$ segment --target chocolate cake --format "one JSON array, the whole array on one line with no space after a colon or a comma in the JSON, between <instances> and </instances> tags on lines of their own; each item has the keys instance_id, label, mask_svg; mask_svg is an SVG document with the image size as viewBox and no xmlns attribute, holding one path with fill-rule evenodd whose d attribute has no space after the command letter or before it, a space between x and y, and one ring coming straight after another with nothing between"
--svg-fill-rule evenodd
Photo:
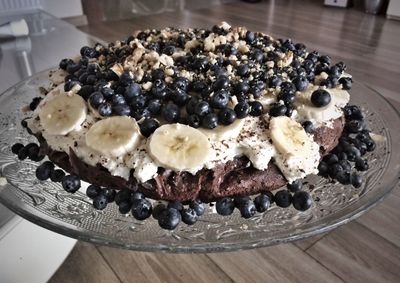
<instances>
[{"instance_id":1,"label":"chocolate cake","mask_svg":"<svg viewBox=\"0 0 400 283\"><path fill-rule=\"evenodd\" d=\"M159 220L161 228L172 229L177 209L185 223L190 224L201 214L201 202L217 202L217 213L228 216L236 206L244 217L251 217L257 211L264 212L274 200L281 208L292 204L297 210L306 210L312 205L311 196L301 189L301 180L308 175L318 173L336 179L345 184L360 185L360 176L352 174L348 162L357 160L374 147L358 107L348 105L352 80L343 62L332 64L329 56L307 51L304 44L273 38L260 32L252 32L243 27L231 27L226 22L208 29L181 29L171 28L142 31L107 46L97 44L93 47L83 46L77 58L60 60L59 69L50 72L49 80L51 84L45 96L35 98L29 106L33 113L24 123L30 133L36 136L40 144L30 156L27 152L32 148L14 146L13 153L39 161L45 155L54 163L45 162L38 167L37 175L40 180L50 178L61 181L65 190L73 193L79 189L81 180L90 183L87 193L97 209L103 209L115 199L122 213L132 210L134 218L144 219L150 216L152 205L146 198L174 203L160 210L163 216L152 214ZM55 176L53 163L71 174ZM274 196L270 192L287 185L288 190L282 190ZM190 203L190 208L176 207L177 202ZM352 135L360 135L358 144ZM253 201L248 197L260 193Z\"/></svg>"}]
</instances>

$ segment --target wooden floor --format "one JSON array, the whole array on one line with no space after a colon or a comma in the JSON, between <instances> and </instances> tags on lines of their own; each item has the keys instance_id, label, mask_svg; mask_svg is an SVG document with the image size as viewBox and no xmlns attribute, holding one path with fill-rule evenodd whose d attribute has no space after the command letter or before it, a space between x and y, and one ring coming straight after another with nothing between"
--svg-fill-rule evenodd
<instances>
[{"instance_id":1,"label":"wooden floor","mask_svg":"<svg viewBox=\"0 0 400 283\"><path fill-rule=\"evenodd\" d=\"M169 254L126 251L79 242L65 262L52 278L50 283L69 282L230 282L400 282L400 191L396 190L375 208L358 219L327 234L288 244L246 251L212 254ZM192 11L177 12L106 23L95 22L81 29L104 40L111 41L123 38L132 31L150 27L177 26L183 27L196 26L210 26L223 20L235 25L245 25L250 29L263 31L278 37L289 37L296 41L302 41L310 47L332 56L335 61L344 60L356 80L370 85L389 97L400 100L400 22L391 21L352 9L347 10L327 8L320 5L321 1L281 1L265 1L259 4L234 3Z\"/></svg>"}]
</instances>

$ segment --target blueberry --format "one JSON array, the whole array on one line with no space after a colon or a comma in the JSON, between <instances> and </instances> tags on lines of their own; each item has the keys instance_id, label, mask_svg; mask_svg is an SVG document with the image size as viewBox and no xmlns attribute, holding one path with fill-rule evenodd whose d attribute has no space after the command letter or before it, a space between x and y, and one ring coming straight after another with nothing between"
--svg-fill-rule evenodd
<instances>
[{"instance_id":1,"label":"blueberry","mask_svg":"<svg viewBox=\"0 0 400 283\"><path fill-rule=\"evenodd\" d=\"M78 85L81 86L81 83L77 81L73 80L69 81L67 81L64 85L64 91L66 91L67 92L72 90L72 88Z\"/></svg>"},{"instance_id":2,"label":"blueberry","mask_svg":"<svg viewBox=\"0 0 400 283\"><path fill-rule=\"evenodd\" d=\"M312 122L310 121L306 121L302 123L302 125L304 129L306 132L307 133L311 134L315 132L315 128Z\"/></svg>"},{"instance_id":3,"label":"blueberry","mask_svg":"<svg viewBox=\"0 0 400 283\"><path fill-rule=\"evenodd\" d=\"M282 100L283 101L285 105L289 105L293 103L294 103L295 99L295 94L290 92L284 91L283 92L281 91L278 96L278 100Z\"/></svg>"},{"instance_id":4,"label":"blueberry","mask_svg":"<svg viewBox=\"0 0 400 283\"><path fill-rule=\"evenodd\" d=\"M123 86L128 86L131 82L132 84L133 78L130 76L132 75L128 72L126 72L122 74L121 75L119 78L119 83Z\"/></svg>"},{"instance_id":5,"label":"blueberry","mask_svg":"<svg viewBox=\"0 0 400 283\"><path fill-rule=\"evenodd\" d=\"M307 60L311 60L314 64L315 63L318 61L320 55L319 54L317 51L313 51L309 53L306 58Z\"/></svg>"},{"instance_id":6,"label":"blueberry","mask_svg":"<svg viewBox=\"0 0 400 283\"><path fill-rule=\"evenodd\" d=\"M242 119L248 116L250 112L250 106L247 102L243 101L244 102L239 102L234 108L235 113L237 118Z\"/></svg>"},{"instance_id":7,"label":"blueberry","mask_svg":"<svg viewBox=\"0 0 400 283\"><path fill-rule=\"evenodd\" d=\"M225 125L229 125L233 123L234 122L236 118L236 114L235 111L229 108L226 108L222 110L218 113L218 120L219 120L221 124Z\"/></svg>"},{"instance_id":8,"label":"blueberry","mask_svg":"<svg viewBox=\"0 0 400 283\"><path fill-rule=\"evenodd\" d=\"M134 200L141 199L145 198L144 194L140 192L137 191L132 193L131 192L130 199L133 203Z\"/></svg>"},{"instance_id":9,"label":"blueberry","mask_svg":"<svg viewBox=\"0 0 400 283\"><path fill-rule=\"evenodd\" d=\"M96 57L97 53L95 49L87 46L84 46L80 49L80 53L82 57L85 57L92 58Z\"/></svg>"},{"instance_id":10,"label":"blueberry","mask_svg":"<svg viewBox=\"0 0 400 283\"><path fill-rule=\"evenodd\" d=\"M199 200L195 200L195 201L190 202L189 207L195 210L196 214L199 216L203 215L205 210L204 204Z\"/></svg>"},{"instance_id":11,"label":"blueberry","mask_svg":"<svg viewBox=\"0 0 400 283\"><path fill-rule=\"evenodd\" d=\"M289 207L292 201L292 197L289 191L287 190L280 190L274 195L276 205L283 208Z\"/></svg>"},{"instance_id":12,"label":"blueberry","mask_svg":"<svg viewBox=\"0 0 400 283\"><path fill-rule=\"evenodd\" d=\"M202 117L206 115L211 112L210 105L205 101L200 101L195 105L194 110L194 114L198 115L198 116Z\"/></svg>"},{"instance_id":13,"label":"blueberry","mask_svg":"<svg viewBox=\"0 0 400 283\"><path fill-rule=\"evenodd\" d=\"M263 81L259 80L253 80L251 84L250 91L253 95L254 98L260 98L263 93L264 88L265 90L265 83ZM243 93L247 93L248 92L248 88L247 90L243 91Z\"/></svg>"},{"instance_id":14,"label":"blueberry","mask_svg":"<svg viewBox=\"0 0 400 283\"><path fill-rule=\"evenodd\" d=\"M172 103L168 103L162 107L161 113L164 119L169 123L177 123L180 117L180 110L178 106L176 104Z\"/></svg>"},{"instance_id":15,"label":"blueberry","mask_svg":"<svg viewBox=\"0 0 400 283\"><path fill-rule=\"evenodd\" d=\"M120 204L119 202L118 209L121 214L125 214L129 213L129 212L132 208L132 202L128 201L122 201Z\"/></svg>"},{"instance_id":16,"label":"blueberry","mask_svg":"<svg viewBox=\"0 0 400 283\"><path fill-rule=\"evenodd\" d=\"M86 77L85 84L90 85L94 85L97 81L98 80L97 76L93 74L90 74Z\"/></svg>"},{"instance_id":17,"label":"blueberry","mask_svg":"<svg viewBox=\"0 0 400 283\"><path fill-rule=\"evenodd\" d=\"M145 107L146 103L146 97L142 95L143 96L137 96L130 99L129 104L131 107L133 111L143 111Z\"/></svg>"},{"instance_id":18,"label":"blueberry","mask_svg":"<svg viewBox=\"0 0 400 283\"><path fill-rule=\"evenodd\" d=\"M247 31L245 37L246 42L249 44L250 44L254 41L256 37L255 33L251 31Z\"/></svg>"},{"instance_id":19,"label":"blueberry","mask_svg":"<svg viewBox=\"0 0 400 283\"><path fill-rule=\"evenodd\" d=\"M212 97L210 99L210 106L216 109L222 109L226 108L229 102L230 95L229 94L226 90L219 90L221 91L216 91Z\"/></svg>"},{"instance_id":20,"label":"blueberry","mask_svg":"<svg viewBox=\"0 0 400 283\"><path fill-rule=\"evenodd\" d=\"M249 114L252 116L256 117L262 115L263 111L263 105L258 101L251 101L250 103L249 101L250 110Z\"/></svg>"},{"instance_id":21,"label":"blueberry","mask_svg":"<svg viewBox=\"0 0 400 283\"><path fill-rule=\"evenodd\" d=\"M140 85L134 82L133 82L126 86L125 88L124 97L128 100L129 100L134 97L141 95L142 93Z\"/></svg>"},{"instance_id":22,"label":"blueberry","mask_svg":"<svg viewBox=\"0 0 400 283\"><path fill-rule=\"evenodd\" d=\"M65 175L65 172L64 171L60 169L55 169L57 170L53 170L50 176L51 181L56 182L61 182L63 179Z\"/></svg>"},{"instance_id":23,"label":"blueberry","mask_svg":"<svg viewBox=\"0 0 400 283\"><path fill-rule=\"evenodd\" d=\"M299 191L293 194L292 201L293 207L297 210L301 211L305 211L309 209L312 205L312 199L311 195L307 192L303 191Z\"/></svg>"},{"instance_id":24,"label":"blueberry","mask_svg":"<svg viewBox=\"0 0 400 283\"><path fill-rule=\"evenodd\" d=\"M112 108L110 104L108 103L101 103L98 108L98 112L101 116L106 117L111 115L112 113Z\"/></svg>"},{"instance_id":25,"label":"blueberry","mask_svg":"<svg viewBox=\"0 0 400 283\"><path fill-rule=\"evenodd\" d=\"M145 119L140 125L140 130L143 136L148 137L159 127L159 123L154 119Z\"/></svg>"},{"instance_id":26,"label":"blueberry","mask_svg":"<svg viewBox=\"0 0 400 283\"><path fill-rule=\"evenodd\" d=\"M20 143L16 143L12 145L11 149L12 153L17 154L18 154L19 151L23 148L24 148L24 145Z\"/></svg>"},{"instance_id":27,"label":"blueberry","mask_svg":"<svg viewBox=\"0 0 400 283\"><path fill-rule=\"evenodd\" d=\"M319 58L319 62L323 64L329 65L331 64L331 60L330 56L326 55L321 56Z\"/></svg>"},{"instance_id":28,"label":"blueberry","mask_svg":"<svg viewBox=\"0 0 400 283\"><path fill-rule=\"evenodd\" d=\"M209 67L209 63L207 58L205 57L199 57L195 59L192 65L193 69L203 71L207 70Z\"/></svg>"},{"instance_id":29,"label":"blueberry","mask_svg":"<svg viewBox=\"0 0 400 283\"><path fill-rule=\"evenodd\" d=\"M250 58L255 61L261 63L264 59L264 53L259 49L255 49L253 50L252 50L250 54Z\"/></svg>"},{"instance_id":30,"label":"blueberry","mask_svg":"<svg viewBox=\"0 0 400 283\"><path fill-rule=\"evenodd\" d=\"M163 211L167 209L166 205L162 203L157 204L154 208L153 206L152 213L153 218L158 220L162 212Z\"/></svg>"},{"instance_id":31,"label":"blueberry","mask_svg":"<svg viewBox=\"0 0 400 283\"><path fill-rule=\"evenodd\" d=\"M232 198L226 197L221 199L216 202L216 210L218 214L225 216L230 215L233 213L235 206L235 204Z\"/></svg>"},{"instance_id":32,"label":"blueberry","mask_svg":"<svg viewBox=\"0 0 400 283\"><path fill-rule=\"evenodd\" d=\"M239 208L246 204L247 202L251 201L251 198L248 196L238 196L234 198L234 203L236 208Z\"/></svg>"},{"instance_id":33,"label":"blueberry","mask_svg":"<svg viewBox=\"0 0 400 283\"><path fill-rule=\"evenodd\" d=\"M93 199L99 195L102 191L102 190L99 186L95 185L89 185L86 190L86 194L89 198Z\"/></svg>"},{"instance_id":34,"label":"blueberry","mask_svg":"<svg viewBox=\"0 0 400 283\"><path fill-rule=\"evenodd\" d=\"M41 97L34 97L29 105L30 110L33 111L36 109L42 99Z\"/></svg>"},{"instance_id":35,"label":"blueberry","mask_svg":"<svg viewBox=\"0 0 400 283\"><path fill-rule=\"evenodd\" d=\"M194 128L199 128L201 124L201 119L198 115L194 114L192 114L186 117L186 121L187 125L188 125Z\"/></svg>"},{"instance_id":36,"label":"blueberry","mask_svg":"<svg viewBox=\"0 0 400 283\"><path fill-rule=\"evenodd\" d=\"M104 88L100 88L102 89L100 90L103 95L104 98L107 99L111 99L111 98L114 94L114 90L108 87L102 87Z\"/></svg>"},{"instance_id":37,"label":"blueberry","mask_svg":"<svg viewBox=\"0 0 400 283\"><path fill-rule=\"evenodd\" d=\"M323 107L327 105L331 102L331 96L328 91L321 89L317 89L319 90L314 91L311 96L311 101L314 106L319 107Z\"/></svg>"},{"instance_id":38,"label":"blueberry","mask_svg":"<svg viewBox=\"0 0 400 283\"><path fill-rule=\"evenodd\" d=\"M107 202L110 203L114 201L116 196L116 191L114 189L106 188L102 190L101 193L102 194L107 197Z\"/></svg>"},{"instance_id":39,"label":"blueberry","mask_svg":"<svg viewBox=\"0 0 400 283\"><path fill-rule=\"evenodd\" d=\"M131 109L128 105L124 104L120 104L122 105L116 105L112 106L112 111L114 115L123 116L129 116L131 113Z\"/></svg>"},{"instance_id":40,"label":"blueberry","mask_svg":"<svg viewBox=\"0 0 400 283\"><path fill-rule=\"evenodd\" d=\"M342 167L343 171L348 172L350 172L352 168L350 162L346 160L341 160L337 163Z\"/></svg>"},{"instance_id":41,"label":"blueberry","mask_svg":"<svg viewBox=\"0 0 400 283\"><path fill-rule=\"evenodd\" d=\"M323 176L327 177L328 175L329 169L329 165L325 162L321 161L323 162L320 162L318 166L318 170L320 175Z\"/></svg>"},{"instance_id":42,"label":"blueberry","mask_svg":"<svg viewBox=\"0 0 400 283\"><path fill-rule=\"evenodd\" d=\"M85 85L83 86L82 86L80 90L77 92L84 100L88 100L88 99L90 96L94 91L94 87L90 85Z\"/></svg>"},{"instance_id":43,"label":"blueberry","mask_svg":"<svg viewBox=\"0 0 400 283\"><path fill-rule=\"evenodd\" d=\"M360 157L361 155L361 154L360 150L353 145L352 145L345 149L346 154L349 161L355 161L357 157Z\"/></svg>"},{"instance_id":44,"label":"blueberry","mask_svg":"<svg viewBox=\"0 0 400 283\"><path fill-rule=\"evenodd\" d=\"M172 201L174 202L169 202L167 206L167 208L173 208L179 210L177 211L182 211L184 208L182 203L178 201Z\"/></svg>"},{"instance_id":45,"label":"blueberry","mask_svg":"<svg viewBox=\"0 0 400 283\"><path fill-rule=\"evenodd\" d=\"M251 199L249 199L242 203L242 204L239 208L239 210L241 214L242 217L246 219L250 218L254 216L257 210L256 211L256 207L254 203Z\"/></svg>"},{"instance_id":46,"label":"blueberry","mask_svg":"<svg viewBox=\"0 0 400 283\"><path fill-rule=\"evenodd\" d=\"M348 158L346 153L342 151L341 153L340 151L337 155L339 160L347 160Z\"/></svg>"},{"instance_id":47,"label":"blueberry","mask_svg":"<svg viewBox=\"0 0 400 283\"><path fill-rule=\"evenodd\" d=\"M182 220L185 224L190 225L192 225L196 223L199 217L194 209L190 208L186 208L181 211L181 214Z\"/></svg>"},{"instance_id":48,"label":"blueberry","mask_svg":"<svg viewBox=\"0 0 400 283\"><path fill-rule=\"evenodd\" d=\"M25 160L28 156L28 149L25 147L23 147L19 150L17 155L19 160Z\"/></svg>"},{"instance_id":49,"label":"blueberry","mask_svg":"<svg viewBox=\"0 0 400 283\"><path fill-rule=\"evenodd\" d=\"M287 109L287 107L285 105L277 103L273 103L269 111L269 115L273 117L283 116L286 115Z\"/></svg>"},{"instance_id":50,"label":"blueberry","mask_svg":"<svg viewBox=\"0 0 400 283\"><path fill-rule=\"evenodd\" d=\"M42 157L41 155L39 159L39 153L40 149L38 145L34 143L31 143L25 146L25 147L28 153L28 158L34 161L39 161L41 160L43 156Z\"/></svg>"},{"instance_id":51,"label":"blueberry","mask_svg":"<svg viewBox=\"0 0 400 283\"><path fill-rule=\"evenodd\" d=\"M131 202L131 196L132 192L130 190L126 189L122 189L117 192L115 198L115 203L118 205L123 202Z\"/></svg>"},{"instance_id":52,"label":"blueberry","mask_svg":"<svg viewBox=\"0 0 400 283\"><path fill-rule=\"evenodd\" d=\"M49 161L45 161L45 162L38 166L36 170L36 178L42 181L49 179L54 169L54 165L53 163Z\"/></svg>"},{"instance_id":53,"label":"blueberry","mask_svg":"<svg viewBox=\"0 0 400 283\"><path fill-rule=\"evenodd\" d=\"M293 193L301 190L303 186L303 183L301 179L298 179L287 185L288 190Z\"/></svg>"},{"instance_id":54,"label":"blueberry","mask_svg":"<svg viewBox=\"0 0 400 283\"><path fill-rule=\"evenodd\" d=\"M95 209L100 210L102 210L106 208L108 203L107 200L106 196L99 194L98 196L94 197L93 201L93 205Z\"/></svg>"},{"instance_id":55,"label":"blueberry","mask_svg":"<svg viewBox=\"0 0 400 283\"><path fill-rule=\"evenodd\" d=\"M218 115L215 113L210 113L201 118L201 123L202 127L206 128L207 129L213 129L217 127L218 125Z\"/></svg>"},{"instance_id":56,"label":"blueberry","mask_svg":"<svg viewBox=\"0 0 400 283\"><path fill-rule=\"evenodd\" d=\"M351 176L349 172L342 171L340 172L336 175L336 180L340 183L344 185L348 185L351 184Z\"/></svg>"},{"instance_id":57,"label":"blueberry","mask_svg":"<svg viewBox=\"0 0 400 283\"><path fill-rule=\"evenodd\" d=\"M346 90L350 90L352 86L352 79L349 77L344 77L339 79L339 83L342 84L342 88Z\"/></svg>"},{"instance_id":58,"label":"blueberry","mask_svg":"<svg viewBox=\"0 0 400 283\"><path fill-rule=\"evenodd\" d=\"M69 74L73 74L81 68L81 64L80 63L76 63L72 62L67 65L66 70Z\"/></svg>"},{"instance_id":59,"label":"blueberry","mask_svg":"<svg viewBox=\"0 0 400 283\"><path fill-rule=\"evenodd\" d=\"M66 59L62 59L59 64L59 67L64 70L66 70L67 66L72 63L74 63L73 60L65 58Z\"/></svg>"},{"instance_id":60,"label":"blueberry","mask_svg":"<svg viewBox=\"0 0 400 283\"><path fill-rule=\"evenodd\" d=\"M114 94L116 95L112 96L111 101L112 105L114 106L118 105L122 105L126 104L126 102L125 97L121 94Z\"/></svg>"},{"instance_id":61,"label":"blueberry","mask_svg":"<svg viewBox=\"0 0 400 283\"><path fill-rule=\"evenodd\" d=\"M309 82L308 81L306 77L302 76L298 76L294 78L293 81L292 81L298 91L304 91L307 87Z\"/></svg>"},{"instance_id":62,"label":"blueberry","mask_svg":"<svg viewBox=\"0 0 400 283\"><path fill-rule=\"evenodd\" d=\"M331 178L335 179L339 173L344 172L343 168L340 164L336 163L334 164L333 164L329 166L329 170L328 173Z\"/></svg>"},{"instance_id":63,"label":"blueberry","mask_svg":"<svg viewBox=\"0 0 400 283\"><path fill-rule=\"evenodd\" d=\"M242 64L244 65L240 65L237 67L237 71L236 71L238 76L242 77L246 77L249 73L249 65L247 64Z\"/></svg>"},{"instance_id":64,"label":"blueberry","mask_svg":"<svg viewBox=\"0 0 400 283\"><path fill-rule=\"evenodd\" d=\"M370 139L365 142L365 143L367 147L367 151L369 151L370 152L375 150L376 146L375 140L374 142L372 139Z\"/></svg>"},{"instance_id":65,"label":"blueberry","mask_svg":"<svg viewBox=\"0 0 400 283\"><path fill-rule=\"evenodd\" d=\"M365 171L369 169L368 161L365 159L360 158L362 157L357 157L355 160L355 168L359 171Z\"/></svg>"},{"instance_id":66,"label":"blueberry","mask_svg":"<svg viewBox=\"0 0 400 283\"><path fill-rule=\"evenodd\" d=\"M80 188L81 184L79 177L75 175L67 175L63 178L62 183L62 185L65 191L69 192L70 193L75 193Z\"/></svg>"},{"instance_id":67,"label":"blueberry","mask_svg":"<svg viewBox=\"0 0 400 283\"><path fill-rule=\"evenodd\" d=\"M354 172L351 176L351 183L353 186L353 187L357 188L361 187L362 183L362 181L363 181L361 176L355 173Z\"/></svg>"},{"instance_id":68,"label":"blueberry","mask_svg":"<svg viewBox=\"0 0 400 283\"><path fill-rule=\"evenodd\" d=\"M271 203L270 198L265 194L261 194L255 198L254 201L255 206L257 211L261 213L267 211Z\"/></svg>"},{"instance_id":69,"label":"blueberry","mask_svg":"<svg viewBox=\"0 0 400 283\"><path fill-rule=\"evenodd\" d=\"M329 75L335 78L336 78L340 77L342 71L339 66L335 65L333 66L331 66L329 70Z\"/></svg>"},{"instance_id":70,"label":"blueberry","mask_svg":"<svg viewBox=\"0 0 400 283\"><path fill-rule=\"evenodd\" d=\"M178 77L174 78L172 85L174 89L179 89L185 92L187 92L189 84L189 80L183 77Z\"/></svg>"},{"instance_id":71,"label":"blueberry","mask_svg":"<svg viewBox=\"0 0 400 283\"><path fill-rule=\"evenodd\" d=\"M160 99L150 99L148 103L147 108L151 114L155 115L159 113L161 109L162 105L162 103Z\"/></svg>"},{"instance_id":72,"label":"blueberry","mask_svg":"<svg viewBox=\"0 0 400 283\"><path fill-rule=\"evenodd\" d=\"M99 105L105 102L105 99L102 93L97 91L98 92L93 92L90 96L88 100L91 106L96 109L100 106Z\"/></svg>"},{"instance_id":73,"label":"blueberry","mask_svg":"<svg viewBox=\"0 0 400 283\"><path fill-rule=\"evenodd\" d=\"M213 86L214 90L228 89L230 86L230 82L228 77L224 76L219 76L215 82Z\"/></svg>"},{"instance_id":74,"label":"blueberry","mask_svg":"<svg viewBox=\"0 0 400 283\"><path fill-rule=\"evenodd\" d=\"M162 53L163 53L170 56L170 55L174 54L176 50L175 46L171 45L168 45L164 47L162 51Z\"/></svg>"},{"instance_id":75,"label":"blueberry","mask_svg":"<svg viewBox=\"0 0 400 283\"><path fill-rule=\"evenodd\" d=\"M158 218L158 222L160 227L164 229L171 230L175 229L177 227L181 220L181 215L179 211L173 208L167 208L164 210L162 210Z\"/></svg>"},{"instance_id":76,"label":"blueberry","mask_svg":"<svg viewBox=\"0 0 400 283\"><path fill-rule=\"evenodd\" d=\"M143 220L151 216L152 207L150 201L146 200L148 199L141 198L143 199L137 199L132 202L132 207L131 211L134 218L138 220Z\"/></svg>"},{"instance_id":77,"label":"blueberry","mask_svg":"<svg viewBox=\"0 0 400 283\"><path fill-rule=\"evenodd\" d=\"M271 204L275 202L275 199L273 193L270 191L266 191L262 193L266 195L269 197L270 201Z\"/></svg>"},{"instance_id":78,"label":"blueberry","mask_svg":"<svg viewBox=\"0 0 400 283\"><path fill-rule=\"evenodd\" d=\"M331 153L324 156L323 160L329 165L331 165L337 163L339 160L338 156L335 154Z\"/></svg>"},{"instance_id":79,"label":"blueberry","mask_svg":"<svg viewBox=\"0 0 400 283\"><path fill-rule=\"evenodd\" d=\"M189 97L185 91L181 89L177 88L179 89L172 90L169 97L176 105L181 106L185 105L185 104Z\"/></svg>"},{"instance_id":80,"label":"blueberry","mask_svg":"<svg viewBox=\"0 0 400 283\"><path fill-rule=\"evenodd\" d=\"M269 79L268 85L270 88L274 88L280 86L282 83L282 79L281 77L277 75L274 75L270 78Z\"/></svg>"},{"instance_id":81,"label":"blueberry","mask_svg":"<svg viewBox=\"0 0 400 283\"><path fill-rule=\"evenodd\" d=\"M289 94L290 94L294 95L296 91L296 86L291 82L285 81L287 82L283 82L280 86L281 89L280 94L284 93Z\"/></svg>"},{"instance_id":82,"label":"blueberry","mask_svg":"<svg viewBox=\"0 0 400 283\"><path fill-rule=\"evenodd\" d=\"M345 129L350 133L358 133L362 131L365 127L365 125L364 121L360 120L353 120L346 122Z\"/></svg>"}]
</instances>

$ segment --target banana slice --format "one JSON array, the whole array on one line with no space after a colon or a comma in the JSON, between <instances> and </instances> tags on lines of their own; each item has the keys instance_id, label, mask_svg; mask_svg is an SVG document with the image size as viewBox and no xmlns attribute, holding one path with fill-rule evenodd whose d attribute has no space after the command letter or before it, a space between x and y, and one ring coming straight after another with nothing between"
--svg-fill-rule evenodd
<instances>
[{"instance_id":1,"label":"banana slice","mask_svg":"<svg viewBox=\"0 0 400 283\"><path fill-rule=\"evenodd\" d=\"M141 138L139 127L134 119L126 116L114 116L97 122L92 126L86 134L86 142L87 146L97 151L106 156L114 156L116 157L121 156L134 149L138 146Z\"/></svg>"},{"instance_id":2,"label":"banana slice","mask_svg":"<svg viewBox=\"0 0 400 283\"><path fill-rule=\"evenodd\" d=\"M74 94L59 93L61 94L55 95L50 99L47 99L41 103L38 111L39 113L40 123L46 132L51 135L65 135L74 130L79 128L81 124L86 120L87 109L84 99L78 95Z\"/></svg>"},{"instance_id":3,"label":"banana slice","mask_svg":"<svg viewBox=\"0 0 400 283\"><path fill-rule=\"evenodd\" d=\"M312 137L308 136L303 128L300 124L286 116L272 117L270 123L270 134L273 144L279 153L274 156L275 163L279 168L289 183L313 173L318 173L317 169L320 158L319 149L319 145L312 140Z\"/></svg>"},{"instance_id":4,"label":"banana slice","mask_svg":"<svg viewBox=\"0 0 400 283\"><path fill-rule=\"evenodd\" d=\"M158 128L151 136L148 145L148 150L152 158L164 167L181 171L188 171L193 173L202 168L209 158L211 153L210 144L206 136L201 131L186 125L176 123L178 124L166 124Z\"/></svg>"},{"instance_id":5,"label":"banana slice","mask_svg":"<svg viewBox=\"0 0 400 283\"><path fill-rule=\"evenodd\" d=\"M348 103L350 99L350 95L346 90L338 89L326 89L326 91L330 93L331 97L331 102L327 105L323 107L315 107L311 102L311 96L313 92L319 88L318 86L310 86L307 90L297 95L295 105L298 115L300 121L303 121L307 120L311 121L317 125L341 117L343 114L342 108Z\"/></svg>"},{"instance_id":6,"label":"banana slice","mask_svg":"<svg viewBox=\"0 0 400 283\"><path fill-rule=\"evenodd\" d=\"M297 122L293 120L286 116L280 116L271 118L269 127L270 131L270 134L273 144L280 153L287 156L296 156L307 157L310 153L311 144L312 140L306 133L303 127Z\"/></svg>"},{"instance_id":7,"label":"banana slice","mask_svg":"<svg viewBox=\"0 0 400 283\"><path fill-rule=\"evenodd\" d=\"M236 119L232 124L225 126L221 125L211 130L209 129L205 129L203 128L198 130L201 132L211 141L217 141L226 140L231 138L236 137L240 134L241 130L242 129L245 122L245 119Z\"/></svg>"}]
</instances>

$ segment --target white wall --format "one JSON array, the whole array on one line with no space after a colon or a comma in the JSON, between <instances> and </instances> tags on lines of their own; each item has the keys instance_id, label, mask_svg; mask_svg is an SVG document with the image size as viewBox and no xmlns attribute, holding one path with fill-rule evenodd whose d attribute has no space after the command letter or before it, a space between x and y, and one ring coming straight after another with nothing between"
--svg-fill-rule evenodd
<instances>
[{"instance_id":1,"label":"white wall","mask_svg":"<svg viewBox=\"0 0 400 283\"><path fill-rule=\"evenodd\" d=\"M37 9L41 9L59 18L71 17L83 15L83 11L82 7L81 0L67 0L69 1L61 0L0 0L0 14L5 13L5 14L16 13L27 10Z\"/></svg>"}]
</instances>

